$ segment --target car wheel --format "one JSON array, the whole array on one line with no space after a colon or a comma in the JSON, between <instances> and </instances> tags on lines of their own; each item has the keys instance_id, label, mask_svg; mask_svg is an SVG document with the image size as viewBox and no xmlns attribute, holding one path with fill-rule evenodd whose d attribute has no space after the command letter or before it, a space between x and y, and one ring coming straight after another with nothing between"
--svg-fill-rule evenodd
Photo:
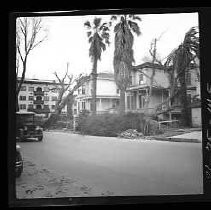
<instances>
[{"instance_id":1,"label":"car wheel","mask_svg":"<svg viewBox=\"0 0 211 210\"><path fill-rule=\"evenodd\" d=\"M16 177L19 178L21 175L23 171L23 165L22 167L18 169L16 173Z\"/></svg>"},{"instance_id":2,"label":"car wheel","mask_svg":"<svg viewBox=\"0 0 211 210\"><path fill-rule=\"evenodd\" d=\"M21 162L22 162L21 166L17 169L16 174L17 179L19 177L20 177L23 171L23 162L22 157L20 153L17 153L17 155L16 159L17 157L16 161Z\"/></svg>"},{"instance_id":3,"label":"car wheel","mask_svg":"<svg viewBox=\"0 0 211 210\"><path fill-rule=\"evenodd\" d=\"M43 136L39 136L41 137L38 137L38 141L42 141L43 140Z\"/></svg>"}]
</instances>

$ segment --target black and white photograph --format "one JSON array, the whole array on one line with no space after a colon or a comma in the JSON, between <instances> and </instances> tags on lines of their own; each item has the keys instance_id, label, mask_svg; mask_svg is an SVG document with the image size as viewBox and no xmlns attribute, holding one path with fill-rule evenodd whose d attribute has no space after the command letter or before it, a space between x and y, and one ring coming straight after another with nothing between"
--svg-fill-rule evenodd
<instances>
[{"instance_id":1,"label":"black and white photograph","mask_svg":"<svg viewBox=\"0 0 211 210\"><path fill-rule=\"evenodd\" d=\"M202 110L201 101L200 44L199 16L197 12L182 12L154 14L141 14L135 13L59 15L44 15L17 16L16 21L16 33L15 37L16 61L16 91L14 96L16 125L16 136L15 192L17 200L26 199L53 198L136 196L194 195L203 195Z\"/></svg>"}]
</instances>

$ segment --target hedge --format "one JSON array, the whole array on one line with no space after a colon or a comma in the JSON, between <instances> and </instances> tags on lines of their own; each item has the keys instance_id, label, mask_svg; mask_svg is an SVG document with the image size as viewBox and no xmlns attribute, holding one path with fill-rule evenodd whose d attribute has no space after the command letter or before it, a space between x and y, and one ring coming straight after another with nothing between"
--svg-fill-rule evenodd
<instances>
[{"instance_id":1,"label":"hedge","mask_svg":"<svg viewBox=\"0 0 211 210\"><path fill-rule=\"evenodd\" d=\"M83 134L98 136L104 136L115 137L123 131L127 130L128 129L135 129L139 132L144 132L144 128L146 121L143 114L141 113L137 113L115 114L108 114L90 115L86 113L81 113L79 117L77 124L76 130ZM148 133L146 133L146 135L153 134L159 132L159 133L162 131L158 131L158 127L154 120L150 120L150 123L148 120L149 126Z\"/></svg>"}]
</instances>

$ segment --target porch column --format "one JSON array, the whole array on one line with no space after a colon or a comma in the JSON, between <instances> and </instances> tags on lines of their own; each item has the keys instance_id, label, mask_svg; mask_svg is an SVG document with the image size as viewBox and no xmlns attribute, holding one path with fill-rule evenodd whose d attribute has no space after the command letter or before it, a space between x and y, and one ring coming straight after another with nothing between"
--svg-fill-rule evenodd
<instances>
[{"instance_id":1,"label":"porch column","mask_svg":"<svg viewBox=\"0 0 211 210\"><path fill-rule=\"evenodd\" d=\"M127 92L125 92L125 111L129 110L128 109L127 104Z\"/></svg>"},{"instance_id":2,"label":"porch column","mask_svg":"<svg viewBox=\"0 0 211 210\"><path fill-rule=\"evenodd\" d=\"M137 91L136 98L136 109L137 109L141 108L139 106L139 91Z\"/></svg>"},{"instance_id":3,"label":"porch column","mask_svg":"<svg viewBox=\"0 0 211 210\"><path fill-rule=\"evenodd\" d=\"M169 114L169 120L172 120L172 114L170 109ZM168 96L170 99L171 94L170 96L170 89L168 92ZM169 100L169 107L171 107L171 100Z\"/></svg>"},{"instance_id":4,"label":"porch column","mask_svg":"<svg viewBox=\"0 0 211 210\"><path fill-rule=\"evenodd\" d=\"M100 108L96 111L102 111L102 100L103 99L99 98L99 107L97 108Z\"/></svg>"}]
</instances>

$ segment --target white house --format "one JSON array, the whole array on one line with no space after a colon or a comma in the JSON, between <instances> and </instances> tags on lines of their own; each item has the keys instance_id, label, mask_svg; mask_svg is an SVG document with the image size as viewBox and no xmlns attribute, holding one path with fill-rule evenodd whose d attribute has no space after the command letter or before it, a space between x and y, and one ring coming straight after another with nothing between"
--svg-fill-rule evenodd
<instances>
[{"instance_id":1,"label":"white house","mask_svg":"<svg viewBox=\"0 0 211 210\"><path fill-rule=\"evenodd\" d=\"M116 85L114 78L114 74L110 73L98 73L97 80L96 105L96 109L97 113L100 113L109 112L116 108L119 104L119 99L120 95L119 90ZM73 111L74 115L76 115L82 110L86 110L91 111L91 101L92 95L91 97L92 85L92 80L90 79L82 85L77 91L77 95L75 99L75 102L73 106Z\"/></svg>"}]
</instances>

